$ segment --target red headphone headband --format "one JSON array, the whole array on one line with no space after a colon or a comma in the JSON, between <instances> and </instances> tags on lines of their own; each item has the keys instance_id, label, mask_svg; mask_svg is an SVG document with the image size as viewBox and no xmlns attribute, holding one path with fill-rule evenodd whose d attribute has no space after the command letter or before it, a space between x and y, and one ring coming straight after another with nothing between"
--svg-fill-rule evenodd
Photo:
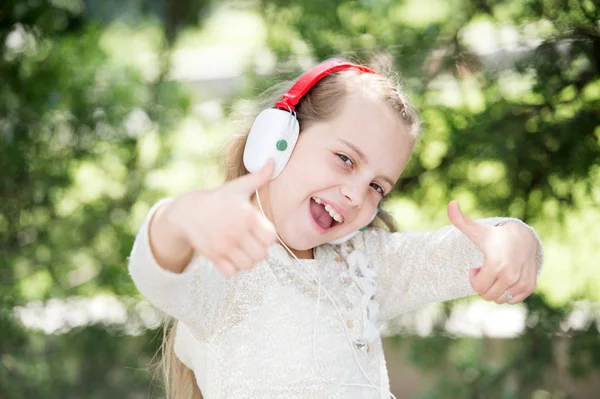
<instances>
[{"instance_id":1,"label":"red headphone headband","mask_svg":"<svg viewBox=\"0 0 600 399\"><path fill-rule=\"evenodd\" d=\"M282 100L276 103L275 107L280 109L294 111L295 107L303 96L317 83L326 76L335 72L346 69L356 69L364 73L376 73L375 71L367 67L337 60L329 60L318 65L301 76L288 92L282 97Z\"/></svg>"}]
</instances>

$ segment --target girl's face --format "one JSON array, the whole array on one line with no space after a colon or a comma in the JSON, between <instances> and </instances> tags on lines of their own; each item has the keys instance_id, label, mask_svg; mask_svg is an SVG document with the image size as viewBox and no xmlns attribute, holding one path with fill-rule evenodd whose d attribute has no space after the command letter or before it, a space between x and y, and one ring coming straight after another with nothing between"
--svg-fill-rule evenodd
<instances>
[{"instance_id":1,"label":"girl's face","mask_svg":"<svg viewBox=\"0 0 600 399\"><path fill-rule=\"evenodd\" d=\"M273 222L280 237L299 257L310 258L314 247L344 236L368 224L384 195L388 194L408 162L413 145L413 141L402 122L389 105L379 99L357 94L348 97L336 118L327 122L316 123L302 130L290 160L280 175L259 190L266 215Z\"/></svg>"}]
</instances>

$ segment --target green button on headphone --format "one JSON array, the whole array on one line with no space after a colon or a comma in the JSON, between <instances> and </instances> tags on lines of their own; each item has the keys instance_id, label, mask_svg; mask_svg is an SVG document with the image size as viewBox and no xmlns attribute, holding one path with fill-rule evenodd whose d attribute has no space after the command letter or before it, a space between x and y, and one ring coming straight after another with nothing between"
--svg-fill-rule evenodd
<instances>
[{"instance_id":1,"label":"green button on headphone","mask_svg":"<svg viewBox=\"0 0 600 399\"><path fill-rule=\"evenodd\" d=\"M277 150L281 151L285 151L287 148L288 144L286 140L280 139L282 140L277 141L276 146Z\"/></svg>"}]
</instances>

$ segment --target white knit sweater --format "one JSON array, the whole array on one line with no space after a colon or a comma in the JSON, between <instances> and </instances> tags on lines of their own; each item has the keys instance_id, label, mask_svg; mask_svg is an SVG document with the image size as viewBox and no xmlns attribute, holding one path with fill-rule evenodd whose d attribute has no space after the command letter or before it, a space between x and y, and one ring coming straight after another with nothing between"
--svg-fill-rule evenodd
<instances>
[{"instance_id":1,"label":"white knit sweater","mask_svg":"<svg viewBox=\"0 0 600 399\"><path fill-rule=\"evenodd\" d=\"M180 321L175 344L177 357L192 370L205 399L281 398L332 399L389 398L389 382L378 328L383 322L432 302L440 302L474 294L469 282L468 269L482 265L482 253L458 230L451 225L433 232L410 232L390 233L380 229L368 229L341 246L324 245L315 249L314 260L302 260L303 268L278 243L269 247L268 258L249 270L230 278L223 276L205 257L195 256L181 275L166 271L158 265L151 252L148 235L149 222L160 202L151 209L139 231L129 261L130 274L140 292L155 306ZM523 223L516 219L491 218L477 221L490 226L509 221ZM543 262L543 251L540 242L537 260L539 271Z\"/></svg>"}]
</instances>

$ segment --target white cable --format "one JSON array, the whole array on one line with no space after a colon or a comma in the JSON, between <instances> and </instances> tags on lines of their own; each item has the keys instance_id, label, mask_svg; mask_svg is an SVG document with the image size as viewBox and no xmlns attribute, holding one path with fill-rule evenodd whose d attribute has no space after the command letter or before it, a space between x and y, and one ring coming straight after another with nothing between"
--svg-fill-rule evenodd
<instances>
[{"instance_id":1,"label":"white cable","mask_svg":"<svg viewBox=\"0 0 600 399\"><path fill-rule=\"evenodd\" d=\"M346 324L336 303L326 289L321 284L319 271L319 279L316 279L305 266L287 246L276 231L277 238L282 245L314 281L317 283L318 287L317 306L315 318L315 325L313 331L313 359L318 373L318 365L316 361L316 329L320 304L320 300L321 288L323 290L333 305L345 331L349 343L356 363L363 375L370 385L365 384L345 383L339 383L332 380L323 374L322 377L332 384L344 386L375 388L381 395L381 388L372 383L357 357L353 342ZM257 188L255 191L259 208L263 216L268 220L263 210L259 195ZM390 392L389 393L393 399L398 399Z\"/></svg>"}]
</instances>

